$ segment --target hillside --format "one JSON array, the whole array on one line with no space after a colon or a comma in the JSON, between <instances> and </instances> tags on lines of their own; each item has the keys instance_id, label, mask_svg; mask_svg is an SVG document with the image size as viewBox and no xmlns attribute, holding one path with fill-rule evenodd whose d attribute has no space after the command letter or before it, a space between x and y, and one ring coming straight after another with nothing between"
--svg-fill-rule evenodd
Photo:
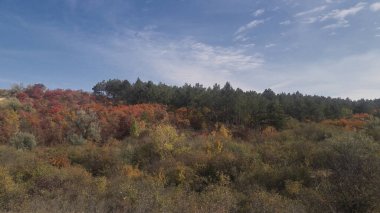
<instances>
[{"instance_id":1,"label":"hillside","mask_svg":"<svg viewBox=\"0 0 380 213\"><path fill-rule=\"evenodd\" d=\"M138 81L134 83L124 80L112 80L100 82L94 86L93 93L69 90L50 90L40 84L0 91L0 211L9 212L380 212L380 100L353 100L304 95L298 92L293 94L276 94L269 88L262 93L235 89L228 83L222 87L218 85L208 89L200 85L185 85L181 87Z\"/></svg>"}]
</instances>

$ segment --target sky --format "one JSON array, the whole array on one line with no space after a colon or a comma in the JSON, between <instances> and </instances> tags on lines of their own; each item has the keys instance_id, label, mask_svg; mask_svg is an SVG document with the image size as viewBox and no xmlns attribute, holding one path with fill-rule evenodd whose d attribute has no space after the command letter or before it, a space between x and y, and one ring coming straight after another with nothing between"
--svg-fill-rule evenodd
<instances>
[{"instance_id":1,"label":"sky","mask_svg":"<svg viewBox=\"0 0 380 213\"><path fill-rule=\"evenodd\" d=\"M15 84L25 84L42 83L51 88L61 88L80 89L88 91L99 81L117 78L134 82L138 77L145 81L161 82L171 85L177 85L201 83L205 86L211 86L217 83L223 85L228 81L236 88L261 92L268 87L277 92L292 93L298 91L305 94L357 99L364 98L369 99L380 98L380 0L359 1L351 0L26 0L0 0L0 88L8 88Z\"/></svg>"}]
</instances>

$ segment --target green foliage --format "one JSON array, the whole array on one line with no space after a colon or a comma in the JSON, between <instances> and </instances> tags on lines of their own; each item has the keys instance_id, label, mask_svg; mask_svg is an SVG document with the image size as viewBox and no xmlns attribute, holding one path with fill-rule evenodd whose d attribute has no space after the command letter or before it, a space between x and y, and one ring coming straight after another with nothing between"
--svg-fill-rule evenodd
<instances>
[{"instance_id":1,"label":"green foliage","mask_svg":"<svg viewBox=\"0 0 380 213\"><path fill-rule=\"evenodd\" d=\"M110 176L115 172L120 169L121 161L118 160L119 154L119 150L115 148L111 147L105 148L102 149L93 145L89 144L84 146L77 147L71 150L68 155L70 160L73 164L77 164L80 165L93 175L96 176Z\"/></svg>"},{"instance_id":2,"label":"green foliage","mask_svg":"<svg viewBox=\"0 0 380 213\"><path fill-rule=\"evenodd\" d=\"M68 139L71 144L74 145L82 145L86 143L86 139L84 139L81 135L75 134L71 134L73 135L70 135Z\"/></svg>"},{"instance_id":3,"label":"green foliage","mask_svg":"<svg viewBox=\"0 0 380 213\"><path fill-rule=\"evenodd\" d=\"M374 139L375 141L380 142L380 119L378 118L377 118L373 120L368 124L367 123L366 133Z\"/></svg>"},{"instance_id":4,"label":"green foliage","mask_svg":"<svg viewBox=\"0 0 380 213\"><path fill-rule=\"evenodd\" d=\"M375 100L372 101L368 100L352 101L348 99L333 99L329 97L313 96L302 95L298 92L291 94L275 94L272 90L267 89L261 94L254 91L243 91L239 88L235 89L228 82L222 87L216 84L212 87L206 88L199 84L192 85L186 84L181 87L173 86L168 86L164 84L155 84L151 82L144 82L139 79L134 83L131 83L127 80L120 80L114 79L100 82L93 87L94 94L99 97L107 97L116 102L123 101L128 104L151 103L158 103L168 105L177 108L186 107L191 109L190 123L194 129L199 130L207 128L209 122L218 122L229 123L248 126L256 128L264 128L267 126L272 126L279 129L283 128L288 117L292 117L301 121L310 120L318 122L324 119L335 119L349 116L353 113L372 113L373 110L380 107L380 102ZM201 109L209 109L208 113Z\"/></svg>"},{"instance_id":5,"label":"green foliage","mask_svg":"<svg viewBox=\"0 0 380 213\"><path fill-rule=\"evenodd\" d=\"M32 134L24 132L17 132L10 140L10 144L18 149L23 149L32 150L35 146L36 148L37 142L35 136Z\"/></svg>"},{"instance_id":6,"label":"green foliage","mask_svg":"<svg viewBox=\"0 0 380 213\"><path fill-rule=\"evenodd\" d=\"M79 134L84 138L89 140L98 141L101 139L100 133L101 131L99 126L98 119L95 113L91 111L87 112L83 110L79 110L76 114L76 119L74 122L79 131Z\"/></svg>"},{"instance_id":7,"label":"green foliage","mask_svg":"<svg viewBox=\"0 0 380 213\"><path fill-rule=\"evenodd\" d=\"M380 146L374 142L367 136L358 134L358 135L347 134L340 137L332 138L327 145L327 150L324 151L326 156L329 160L322 165L323 169L328 169L332 172L327 178L328 182L323 182L321 190L326 196L330 198L332 205L336 206L339 211L368 212L374 211L378 206L378 201L380 198L380 189L378 186L380 183L380 155L379 157Z\"/></svg>"},{"instance_id":8,"label":"green foliage","mask_svg":"<svg viewBox=\"0 0 380 213\"><path fill-rule=\"evenodd\" d=\"M141 133L142 133L145 128L145 122L143 121L137 121L134 119L133 118L132 123L130 127L130 134L131 136L136 138L139 137Z\"/></svg>"}]
</instances>

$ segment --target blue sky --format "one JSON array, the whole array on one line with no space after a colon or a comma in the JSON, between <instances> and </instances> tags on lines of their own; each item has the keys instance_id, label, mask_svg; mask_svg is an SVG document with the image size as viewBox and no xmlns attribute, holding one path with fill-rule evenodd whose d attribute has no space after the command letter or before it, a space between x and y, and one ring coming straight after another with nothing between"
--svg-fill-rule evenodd
<instances>
[{"instance_id":1,"label":"blue sky","mask_svg":"<svg viewBox=\"0 0 380 213\"><path fill-rule=\"evenodd\" d=\"M114 78L127 79L133 81L139 77L143 80L179 85L198 82L208 87L216 83L223 84L228 80L233 86L248 90L262 91L266 88L271 88L277 92L292 92L299 91L303 93L356 99L361 98L380 98L380 0L359 1L345 0L166 0L0 0L0 88L7 88L16 83L42 83L51 88L66 88L90 90L94 84L101 80Z\"/></svg>"}]
</instances>

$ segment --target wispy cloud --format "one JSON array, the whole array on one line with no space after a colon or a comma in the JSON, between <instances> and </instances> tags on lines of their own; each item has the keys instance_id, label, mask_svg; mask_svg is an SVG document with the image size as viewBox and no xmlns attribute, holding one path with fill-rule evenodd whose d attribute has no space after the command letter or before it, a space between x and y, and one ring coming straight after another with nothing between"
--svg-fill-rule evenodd
<instances>
[{"instance_id":1,"label":"wispy cloud","mask_svg":"<svg viewBox=\"0 0 380 213\"><path fill-rule=\"evenodd\" d=\"M329 29L344 28L349 27L350 25L348 21L343 19L344 20L340 20L336 23L330 24L323 27L321 28L324 29Z\"/></svg>"},{"instance_id":2,"label":"wispy cloud","mask_svg":"<svg viewBox=\"0 0 380 213\"><path fill-rule=\"evenodd\" d=\"M95 53L102 55L111 64L117 65L120 70L129 70L134 69L141 78L154 76L163 81L178 84L199 82L206 85L210 86L214 83L223 83L227 81L234 82L236 85L245 86L236 79L239 75L261 69L265 62L263 56L259 54L247 54L243 48L212 46L192 39L184 39L175 41L162 38L157 39L158 35L138 36L134 36L137 34L132 32L122 37L110 38L107 44L99 46L95 45L96 48Z\"/></svg>"},{"instance_id":3,"label":"wispy cloud","mask_svg":"<svg viewBox=\"0 0 380 213\"><path fill-rule=\"evenodd\" d=\"M376 2L376 3L371 4L370 8L371 10L377 12L375 11L380 11L380 2Z\"/></svg>"},{"instance_id":4,"label":"wispy cloud","mask_svg":"<svg viewBox=\"0 0 380 213\"><path fill-rule=\"evenodd\" d=\"M319 12L320 12L326 9L327 7L328 6L325 5L321 6L314 8L310 10L305 11L297 13L296 15L295 13L295 17L299 17L312 14Z\"/></svg>"},{"instance_id":5,"label":"wispy cloud","mask_svg":"<svg viewBox=\"0 0 380 213\"><path fill-rule=\"evenodd\" d=\"M325 2L329 4L335 3L339 3L345 0L325 0Z\"/></svg>"},{"instance_id":6,"label":"wispy cloud","mask_svg":"<svg viewBox=\"0 0 380 213\"><path fill-rule=\"evenodd\" d=\"M279 23L281 25L290 25L292 22L290 20L286 20Z\"/></svg>"},{"instance_id":7,"label":"wispy cloud","mask_svg":"<svg viewBox=\"0 0 380 213\"><path fill-rule=\"evenodd\" d=\"M240 27L236 32L235 34L237 35L243 33L256 27L264 23L266 21L264 20L254 20L245 25Z\"/></svg>"},{"instance_id":8,"label":"wispy cloud","mask_svg":"<svg viewBox=\"0 0 380 213\"><path fill-rule=\"evenodd\" d=\"M326 15L321 18L321 21L324 21L329 19L344 20L349 16L351 16L355 15L366 7L367 3L361 2L352 7L347 9L340 9L342 10L337 9L332 11Z\"/></svg>"},{"instance_id":9,"label":"wispy cloud","mask_svg":"<svg viewBox=\"0 0 380 213\"><path fill-rule=\"evenodd\" d=\"M199 82L206 85L228 81L241 88L261 91L272 86L279 92L291 92L299 90L304 93L347 97L374 97L379 94L379 65L380 52L373 51L380 43L378 12L378 4L380 0L361 0L357 1L339 0L306 1L294 0L261 0L254 4L248 0L234 1L212 0L213 4L198 3L202 0L190 1L165 1L155 4L151 1L147 5L145 0L141 4L120 0L111 1L101 0L62 0L63 3L53 5L44 0L39 9L29 7L20 1L5 1L6 7L0 7L1 27L0 57L1 73L0 86L7 84L4 79L24 79L25 83L40 82L58 86L70 82L65 87L90 89L95 82L108 78L135 79L139 77L145 80L161 81L171 84L195 83ZM341 31L337 28L347 27L351 24L359 27L347 28ZM191 14L186 13L189 7L195 9ZM6 17L7 13L21 18ZM242 22L242 17L251 17ZM43 17L54 17L48 21ZM162 7L167 13L163 16ZM255 5L260 7L250 10Z\"/></svg>"},{"instance_id":10,"label":"wispy cloud","mask_svg":"<svg viewBox=\"0 0 380 213\"><path fill-rule=\"evenodd\" d=\"M367 3L363 2L360 2L355 5L351 7L343 9L335 9L329 12L322 14L328 7L327 5L323 5L306 11L300 12L295 14L294 17L299 18L301 23L310 24L321 22L325 22L329 21L332 22L322 27L322 29L332 29L349 27L351 23L346 19L351 16L354 16L361 11L367 7ZM327 0L326 3L335 3L340 1Z\"/></svg>"},{"instance_id":11,"label":"wispy cloud","mask_svg":"<svg viewBox=\"0 0 380 213\"><path fill-rule=\"evenodd\" d=\"M319 20L318 17L309 17L304 19L300 22L303 23L308 24L312 24L318 21Z\"/></svg>"},{"instance_id":12,"label":"wispy cloud","mask_svg":"<svg viewBox=\"0 0 380 213\"><path fill-rule=\"evenodd\" d=\"M334 10L327 14L321 17L320 20L322 22L329 20L335 20L336 22L337 23L330 24L323 27L323 29L331 29L349 27L350 25L349 21L346 18L350 16L354 16L355 15L366 7L367 3L361 2L354 6L346 9L338 9Z\"/></svg>"},{"instance_id":13,"label":"wispy cloud","mask_svg":"<svg viewBox=\"0 0 380 213\"><path fill-rule=\"evenodd\" d=\"M265 9L259 9L254 12L253 13L254 16L256 17L260 16L265 13Z\"/></svg>"}]
</instances>

